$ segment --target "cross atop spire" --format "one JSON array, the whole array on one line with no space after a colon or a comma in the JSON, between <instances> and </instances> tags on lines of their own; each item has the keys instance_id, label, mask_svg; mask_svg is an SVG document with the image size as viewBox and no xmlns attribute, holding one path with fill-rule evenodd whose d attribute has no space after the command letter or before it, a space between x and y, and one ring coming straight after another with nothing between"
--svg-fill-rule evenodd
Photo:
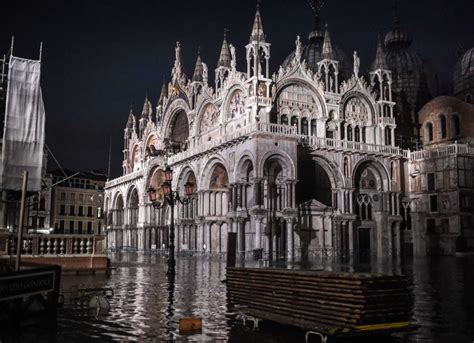
<instances>
[{"instance_id":1,"label":"cross atop spire","mask_svg":"<svg viewBox=\"0 0 474 343\"><path fill-rule=\"evenodd\" d=\"M260 13L260 1L257 2L257 7L255 17L251 34L250 38L250 42L257 41L261 42L265 42L265 35L263 30L263 26Z\"/></svg>"},{"instance_id":2,"label":"cross atop spire","mask_svg":"<svg viewBox=\"0 0 474 343\"><path fill-rule=\"evenodd\" d=\"M322 0L308 0L308 2L314 14L314 30L319 30L320 28L320 16L321 10L324 4L324 1Z\"/></svg>"},{"instance_id":3,"label":"cross atop spire","mask_svg":"<svg viewBox=\"0 0 474 343\"><path fill-rule=\"evenodd\" d=\"M394 27L396 28L400 28L400 7L399 0L394 0L393 8L394 16Z\"/></svg>"}]
</instances>

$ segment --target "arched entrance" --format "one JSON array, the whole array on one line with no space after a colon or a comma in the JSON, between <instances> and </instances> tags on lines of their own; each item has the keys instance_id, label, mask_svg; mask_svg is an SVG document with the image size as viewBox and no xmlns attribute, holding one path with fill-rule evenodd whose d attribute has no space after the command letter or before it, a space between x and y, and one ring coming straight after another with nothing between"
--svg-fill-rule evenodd
<instances>
[{"instance_id":1,"label":"arched entrance","mask_svg":"<svg viewBox=\"0 0 474 343\"><path fill-rule=\"evenodd\" d=\"M220 222L224 220L228 210L228 198L229 178L226 168L220 163L216 163L212 168L212 172L209 181L207 196L207 214L210 219L218 220L219 222L211 222L207 225L209 232L205 232L205 235L209 235L207 241L207 252L215 253L226 251L226 247L222 245L227 242L227 229Z\"/></svg>"},{"instance_id":2,"label":"arched entrance","mask_svg":"<svg viewBox=\"0 0 474 343\"><path fill-rule=\"evenodd\" d=\"M176 227L177 231L177 237L178 241L177 244L178 250L197 250L198 247L197 242L197 228L196 223L198 204L197 181L194 172L190 168L186 168L181 174L178 183L178 188L181 197L185 197L184 191L185 187L183 186L188 182L193 184L193 195L189 198L189 202L186 204L182 204L178 203L179 225Z\"/></svg>"},{"instance_id":3,"label":"arched entrance","mask_svg":"<svg viewBox=\"0 0 474 343\"><path fill-rule=\"evenodd\" d=\"M265 161L264 167L265 187L264 194L266 194L265 200L266 200L265 206L267 210L266 227L265 232L267 240L267 250L271 259L274 257L278 258L284 258L287 249L285 224L284 220L281 216L281 210L285 207L284 200L284 171L280 160L276 157L271 157Z\"/></svg>"},{"instance_id":4,"label":"arched entrance","mask_svg":"<svg viewBox=\"0 0 474 343\"><path fill-rule=\"evenodd\" d=\"M354 178L354 185L356 189L354 193L354 214L356 215L355 228L355 241L358 258L361 263L369 263L372 257L380 248L382 237L382 230L381 223L377 223L376 218L377 214L383 210L383 195L384 183L388 181L388 176L383 177L384 173L379 168L384 168L373 162L365 162L359 166L356 170ZM388 232L392 231L388 228L384 229Z\"/></svg>"},{"instance_id":5,"label":"arched entrance","mask_svg":"<svg viewBox=\"0 0 474 343\"><path fill-rule=\"evenodd\" d=\"M336 236L333 232L335 229L333 226L333 215L335 207L337 207L337 201L333 199L333 187L334 173L332 175L330 165L319 157L317 162L312 155L302 153L298 168L297 201L300 216L299 220L300 228L299 232L301 239L302 257L322 257L324 252L337 249ZM339 231L336 235L340 235Z\"/></svg>"},{"instance_id":6,"label":"arched entrance","mask_svg":"<svg viewBox=\"0 0 474 343\"><path fill-rule=\"evenodd\" d=\"M138 230L137 226L138 222L139 202L138 191L134 186L129 192L127 208L128 212L128 225L129 239L128 244L131 248L136 249L138 248Z\"/></svg>"},{"instance_id":7,"label":"arched entrance","mask_svg":"<svg viewBox=\"0 0 474 343\"><path fill-rule=\"evenodd\" d=\"M112 224L114 229L115 235L115 247L119 249L123 247L123 235L124 213L124 203L122 195L119 193L116 197L113 211L112 216Z\"/></svg>"}]
</instances>

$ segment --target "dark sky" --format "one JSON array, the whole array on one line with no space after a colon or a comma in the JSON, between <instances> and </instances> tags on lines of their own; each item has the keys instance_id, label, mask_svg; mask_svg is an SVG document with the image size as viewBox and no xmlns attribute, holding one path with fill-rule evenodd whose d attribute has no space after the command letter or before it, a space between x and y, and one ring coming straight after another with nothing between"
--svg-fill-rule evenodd
<instances>
[{"instance_id":1,"label":"dark sky","mask_svg":"<svg viewBox=\"0 0 474 343\"><path fill-rule=\"evenodd\" d=\"M11 36L15 36L15 55L28 58L37 58L39 45L43 40L42 84L47 117L47 143L63 167L77 170L106 169L109 139L112 135L112 176L120 176L123 144L123 129L132 103L136 114L140 113L147 92L155 107L164 74L168 79L173 62L175 40L181 41L186 69L189 75L193 71L198 45L211 74L216 65L224 28L230 29L229 40L237 49L239 70L246 70L244 56L255 12L255 0L143 1L102 0L36 1L0 0L3 27L0 31L0 51L5 52L9 49ZM431 62L443 80L449 83L459 46L467 48L474 46L474 0L401 0L401 26L412 34L414 48ZM332 39L343 48L349 57L355 49L361 58L362 70L370 65L375 55L377 33L385 33L393 26L392 0L327 0L322 12L322 21L328 23ZM272 73L294 47L295 36L300 33L304 42L313 25L312 13L305 0L264 0L261 9L265 33L272 44ZM56 168L54 162L50 160L49 169Z\"/></svg>"}]
</instances>

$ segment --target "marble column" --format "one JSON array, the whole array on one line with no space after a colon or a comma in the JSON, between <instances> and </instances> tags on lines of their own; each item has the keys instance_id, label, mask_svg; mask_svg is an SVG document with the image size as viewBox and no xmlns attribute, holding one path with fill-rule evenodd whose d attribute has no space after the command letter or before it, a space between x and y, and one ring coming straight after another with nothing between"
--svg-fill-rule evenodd
<instances>
[{"instance_id":1,"label":"marble column","mask_svg":"<svg viewBox=\"0 0 474 343\"><path fill-rule=\"evenodd\" d=\"M294 259L294 241L293 222L294 218L290 217L289 217L287 218L286 219L286 230L287 238L286 236L287 244L287 249L286 253L287 261L290 261Z\"/></svg>"},{"instance_id":2,"label":"marble column","mask_svg":"<svg viewBox=\"0 0 474 343\"><path fill-rule=\"evenodd\" d=\"M243 254L244 252L245 254L245 221L241 218L240 217L237 221L238 225L237 238L238 242L237 243L237 251Z\"/></svg>"},{"instance_id":3,"label":"marble column","mask_svg":"<svg viewBox=\"0 0 474 343\"><path fill-rule=\"evenodd\" d=\"M262 248L262 223L263 217L259 216L254 216L255 226L255 248L258 249Z\"/></svg>"}]
</instances>

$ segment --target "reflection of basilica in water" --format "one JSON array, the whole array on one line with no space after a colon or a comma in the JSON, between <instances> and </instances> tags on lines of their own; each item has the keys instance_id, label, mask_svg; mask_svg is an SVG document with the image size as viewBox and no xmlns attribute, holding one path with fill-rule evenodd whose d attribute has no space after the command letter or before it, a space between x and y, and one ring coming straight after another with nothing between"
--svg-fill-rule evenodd
<instances>
[{"instance_id":1,"label":"reflection of basilica in water","mask_svg":"<svg viewBox=\"0 0 474 343\"><path fill-rule=\"evenodd\" d=\"M107 235L110 248L132 247L139 250L160 249L168 245L169 207L155 211L148 199L147 190L151 187L159 189L164 180L164 167L169 164L174 170L173 188L183 192L185 182L192 182L196 191L189 205L179 205L175 213L177 250L221 254L226 252L228 232L237 232L238 252L250 253L255 249L263 249L265 256L288 259L310 253L342 256L370 251L375 257L399 256L403 251L420 255L474 248L473 191L474 147L469 145L474 133L473 121L466 116L473 113L472 97L474 68L472 48L461 57L462 83L456 97L439 97L422 107L435 94L423 59L410 48L411 39L400 27L397 15L393 30L378 41L375 60L366 76L360 75L360 61L356 51L350 59L332 41L329 31L319 28L319 7L315 6L316 24L305 45L297 36L294 50L272 76L269 69L270 44L266 39L259 10L257 10L246 52L246 71L237 71L235 47L224 38L215 74L215 87L209 85L207 65L198 56L191 80L184 74L181 58L181 45L177 43L171 83L163 86L156 111L147 98L139 120L130 112L124 136L123 176L108 182L106 186ZM425 150L411 151L399 147L395 130L422 138Z\"/></svg>"}]
</instances>

